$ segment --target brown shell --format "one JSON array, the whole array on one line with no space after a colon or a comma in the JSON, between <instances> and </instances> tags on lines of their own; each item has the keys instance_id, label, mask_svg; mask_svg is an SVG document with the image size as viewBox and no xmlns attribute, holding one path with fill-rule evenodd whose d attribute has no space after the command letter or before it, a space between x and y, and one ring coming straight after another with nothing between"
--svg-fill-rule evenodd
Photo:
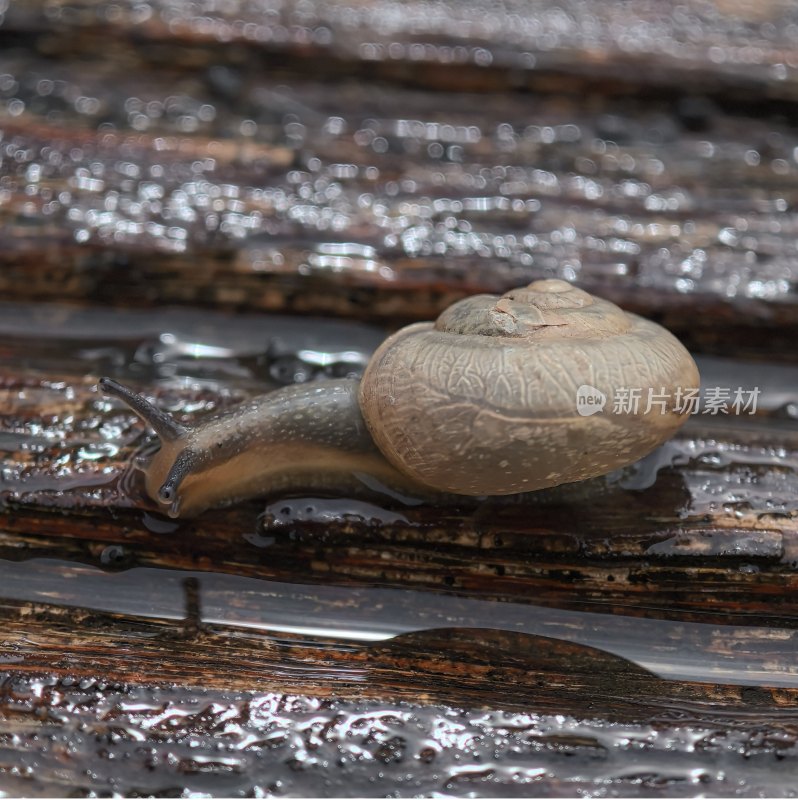
<instances>
[{"instance_id":1,"label":"brown shell","mask_svg":"<svg viewBox=\"0 0 798 800\"><path fill-rule=\"evenodd\" d=\"M374 355L361 382L360 405L370 431L381 451L398 469L423 484L439 490L468 495L498 495L539 489L597 476L637 460L670 437L690 413L676 408L678 398L700 385L697 367L686 349L665 329L559 280L545 280L499 297L484 295L465 299L446 310L436 322L407 326L385 341ZM577 394L582 386L582 395L607 396L603 410L584 416L577 411ZM640 406L616 413L616 405L639 392ZM649 408L649 389L654 401Z\"/></svg>"}]
</instances>

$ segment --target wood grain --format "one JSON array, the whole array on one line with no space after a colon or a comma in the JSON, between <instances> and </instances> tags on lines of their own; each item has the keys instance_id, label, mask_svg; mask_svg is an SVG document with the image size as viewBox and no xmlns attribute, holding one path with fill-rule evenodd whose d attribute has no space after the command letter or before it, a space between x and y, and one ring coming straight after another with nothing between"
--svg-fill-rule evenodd
<instances>
[{"instance_id":1,"label":"wood grain","mask_svg":"<svg viewBox=\"0 0 798 800\"><path fill-rule=\"evenodd\" d=\"M401 796L792 796L796 754L798 506L796 168L796 12L791 4L728 0L675 5L531 3L486 14L479 4L306 3L264 4L33 2L0 5L0 790L10 795ZM527 496L408 505L367 486L355 496L313 487L212 512L179 524L156 515L131 464L149 438L140 422L95 391L101 374L124 380L187 422L292 381L357 375L384 333L410 319L430 318L456 298L550 276L563 277L668 325L700 358L705 385L763 387L756 415L696 415L673 441L636 465L598 480Z\"/></svg>"}]
</instances>

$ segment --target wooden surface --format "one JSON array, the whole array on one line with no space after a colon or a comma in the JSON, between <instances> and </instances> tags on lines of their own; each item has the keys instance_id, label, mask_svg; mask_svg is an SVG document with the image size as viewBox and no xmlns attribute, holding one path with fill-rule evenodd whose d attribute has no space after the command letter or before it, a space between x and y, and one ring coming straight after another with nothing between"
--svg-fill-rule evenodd
<instances>
[{"instance_id":1,"label":"wooden surface","mask_svg":"<svg viewBox=\"0 0 798 800\"><path fill-rule=\"evenodd\" d=\"M795 219L795 12L791 4L735 2L585 6L538 3L498 10L491 24L470 4L424 6L291 4L269 17L258 4L116 3L10 3L0 30L0 790L15 794L234 795L790 796L795 793L798 680L798 395ZM126 409L96 393L99 375L122 379L188 421L289 382L357 374L387 330L409 319L428 317L457 297L551 275L565 277L668 324L700 357L704 385L762 389L756 415L696 415L673 441L636 465L598 480L527 496L412 505L367 486L356 497L330 491L266 498L179 523L159 517L144 496L131 458L149 441L146 430Z\"/></svg>"},{"instance_id":2,"label":"wooden surface","mask_svg":"<svg viewBox=\"0 0 798 800\"><path fill-rule=\"evenodd\" d=\"M2 323L28 332L3 336L3 515L0 529L1 651L6 664L1 727L12 744L0 754L3 769L30 763L30 773L7 773L11 791L54 793L66 783L87 790L115 786L124 792L169 791L177 784L208 792L273 791L335 794L438 791L524 794L597 787L608 774L618 794L783 791L784 777L749 770L750 757L790 753L796 696L796 513L798 425L786 412L794 395L794 367L770 368L759 414L737 419L697 414L680 436L642 462L607 478L524 497L414 507L364 489L363 496L284 497L215 511L181 524L150 512L130 460L145 438L142 426L126 410L96 394L95 376L107 366L189 420L275 385L268 357L258 362L246 333L259 320L182 312L171 316L186 339L225 355L174 362L168 375L140 377L156 367L120 353L153 353L154 330L170 313L131 312L120 317L118 338L108 338L105 312L18 306ZM365 328L326 323L322 333L354 362L373 338ZM262 329L283 331L282 353L306 353L314 328L271 317ZM702 362L706 376L731 380L758 367L731 360ZM56 765L50 735L69 751ZM664 740L674 741L667 766L659 760ZM118 773L105 758L127 759ZM207 376L199 383L185 383L186 374Z\"/></svg>"},{"instance_id":3,"label":"wooden surface","mask_svg":"<svg viewBox=\"0 0 798 800\"><path fill-rule=\"evenodd\" d=\"M302 46L300 18L268 17L272 32L252 41L258 4L238 3L204 16L190 3L144 5L140 22L112 3L12 3L0 32L6 78L0 96L4 160L0 291L6 299L78 301L122 306L173 303L389 320L427 319L467 292L502 291L539 276L563 276L664 322L694 347L722 355L730 334L738 348L773 359L793 350L798 314L795 203L797 137L793 123L795 10L791 5L734 3L634 4L617 19L615 4L561 9L545 2L529 4L509 52L502 42L514 16L497 12L494 31L482 31L475 6L435 4L446 17L476 16L476 21L445 34L412 13L414 34L397 32L395 55L367 58L376 28L391 30L404 17L396 5L356 7L354 29L344 34L344 8L309 3L308 13L331 38L328 47ZM468 53L447 65L445 47L457 44ZM479 52L493 54L490 67L479 64ZM634 43L621 32L635 29Z\"/></svg>"}]
</instances>

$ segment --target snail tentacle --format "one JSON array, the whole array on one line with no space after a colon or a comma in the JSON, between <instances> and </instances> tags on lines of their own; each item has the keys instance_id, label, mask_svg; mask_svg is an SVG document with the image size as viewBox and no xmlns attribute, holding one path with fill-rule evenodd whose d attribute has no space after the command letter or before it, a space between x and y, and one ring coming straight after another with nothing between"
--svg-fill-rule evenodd
<instances>
[{"instance_id":1,"label":"snail tentacle","mask_svg":"<svg viewBox=\"0 0 798 800\"><path fill-rule=\"evenodd\" d=\"M199 463L199 459L196 452L189 448L185 448L180 453L173 463L164 481L158 491L158 497L160 501L165 504L172 503L180 486L184 480L192 471L196 469Z\"/></svg>"},{"instance_id":2,"label":"snail tentacle","mask_svg":"<svg viewBox=\"0 0 798 800\"><path fill-rule=\"evenodd\" d=\"M120 399L145 422L153 428L162 441L174 441L185 435L188 429L176 421L173 417L159 409L143 397L127 387L108 377L102 377L99 382L99 387L104 393L112 395Z\"/></svg>"}]
</instances>

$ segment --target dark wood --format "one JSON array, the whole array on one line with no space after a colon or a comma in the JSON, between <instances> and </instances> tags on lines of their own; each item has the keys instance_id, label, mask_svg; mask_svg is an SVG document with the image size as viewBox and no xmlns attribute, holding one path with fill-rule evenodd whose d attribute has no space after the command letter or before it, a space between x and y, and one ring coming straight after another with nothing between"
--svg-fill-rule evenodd
<instances>
[{"instance_id":1,"label":"dark wood","mask_svg":"<svg viewBox=\"0 0 798 800\"><path fill-rule=\"evenodd\" d=\"M130 464L147 436L133 416L97 395L95 377L107 366L188 421L273 386L271 355L259 362L245 347L249 330L281 328L280 320L151 312L121 314L115 336L104 334L107 312L19 307L6 317L2 352L3 476L0 524L0 654L8 670L0 704L0 731L16 743L0 766L10 771L20 758L37 766L27 777L9 773L8 786L33 794L58 788L65 775L85 790L116 785L123 793L141 790L139 769L99 770L106 752L140 763L135 737L181 763L179 783L217 792L230 785L249 791L269 784L260 767L225 769L226 760L239 765L235 737L281 728L280 743L304 730L304 712L240 723L234 736L219 738L221 708L240 720L253 703L287 703L298 694L336 720L403 710L402 722L389 751L355 768L360 781L384 772L379 793L399 787L399 768L429 792L462 772L448 760L462 746L456 738L427 749L446 710L502 753L482 787L486 793L519 791L510 778L534 752L546 767L548 792L567 776L577 786L595 786L594 758L610 759L623 792L675 792L699 770L713 791L729 791L731 776L749 775L742 754L787 752L798 689L795 586L798 425L788 414L792 368L770 369L759 414L742 417L696 416L676 439L638 465L602 479L527 496L409 506L375 493L267 498L178 523L153 513ZM173 319L172 358L184 341L224 348L227 355L174 362L179 373L217 376L198 389L164 374L156 384L146 371L159 368L157 331ZM286 320L279 359L296 355L320 336L351 355L377 338L353 326L290 328ZM328 773L323 791L315 771L295 773L287 744L268 751L268 771L299 791L349 794L346 761ZM167 695L173 708L202 706L191 733L202 755L227 753L214 767L181 755L186 735L174 726L157 735L146 720ZM664 778L658 765L638 774L615 737L620 725L641 740L646 759L659 757L652 731L677 741L673 778ZM521 717L518 747L505 753L501 730L483 730L484 708ZM54 772L52 750L31 737L60 729L77 751ZM744 363L706 362L706 377L731 383L746 374ZM740 749L733 759L717 743L690 757L687 742L698 730L708 743L732 737ZM76 723L114 730L98 749L81 735L62 728ZM170 771L158 761L146 785L170 792ZM744 791L765 787L778 794L780 778L740 777ZM362 731L363 741L382 740L370 721ZM573 766L560 764L562 748L573 753ZM148 712L135 711L144 695Z\"/></svg>"},{"instance_id":2,"label":"dark wood","mask_svg":"<svg viewBox=\"0 0 798 800\"><path fill-rule=\"evenodd\" d=\"M754 10L742 2L718 8L713 22L701 3L692 8L691 36L700 36L680 57L669 56L661 36L671 33L672 52L679 52L680 13L672 9L657 18L656 54L624 52L610 7L596 13L598 51L573 50L567 34L553 52L540 45L561 11L541 3L540 31L521 53L476 35L462 46L495 54L491 69L458 64L441 87L429 82L447 71L439 58L362 61L351 52L355 41L330 21L331 49L263 43L216 45L193 23L177 21L169 34L159 13L137 25L111 3L13 5L0 37L8 83L2 129L8 156L3 205L0 292L7 299L147 306L166 303L353 317L391 324L430 317L469 293L502 291L535 278L560 275L665 323L695 349L793 361L796 330L795 168L795 44L784 31L798 24L793 9L770 3ZM649 10L639 9L638 30L654 30ZM703 39L711 39L727 59L716 65ZM405 68L421 72L415 83L394 73ZM525 52L535 56L531 69L515 63ZM590 22L574 9L573 31ZM625 75L625 90L617 92L611 75ZM202 25L226 26L222 11Z\"/></svg>"},{"instance_id":3,"label":"dark wood","mask_svg":"<svg viewBox=\"0 0 798 800\"><path fill-rule=\"evenodd\" d=\"M34 795L572 796L791 796L795 790L798 683L798 433L796 203L796 10L785 3L527 4L486 14L481 4L285 4L270 17L259 4L126 4L87 0L0 2L0 793ZM95 390L101 374L126 381L187 422L291 381L357 375L386 331L475 292L496 292L542 276L562 276L667 325L700 357L704 386L763 388L756 415L696 415L676 438L636 465L601 479L526 496L410 504L366 486L356 497L327 488L256 500L179 523L157 515L131 462L149 440L141 423Z\"/></svg>"}]
</instances>

